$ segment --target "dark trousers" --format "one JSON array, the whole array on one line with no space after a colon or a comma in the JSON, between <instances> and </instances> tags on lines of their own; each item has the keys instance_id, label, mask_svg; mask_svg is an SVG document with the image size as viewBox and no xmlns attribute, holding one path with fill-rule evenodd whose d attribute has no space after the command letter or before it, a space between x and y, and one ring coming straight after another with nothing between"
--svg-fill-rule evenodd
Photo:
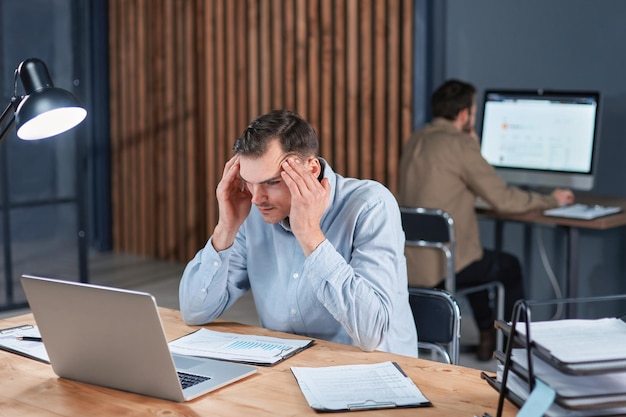
<instances>
[{"instance_id":1,"label":"dark trousers","mask_svg":"<svg viewBox=\"0 0 626 417\"><path fill-rule=\"evenodd\" d=\"M499 280L504 286L505 290L505 320L510 320L515 302L520 299L524 298L524 293L520 263L516 257L507 253L484 249L483 258L472 263L456 274L456 286L460 289ZM476 323L480 330L492 329L495 318L495 310L490 306L488 291L480 291L467 295Z\"/></svg>"}]
</instances>

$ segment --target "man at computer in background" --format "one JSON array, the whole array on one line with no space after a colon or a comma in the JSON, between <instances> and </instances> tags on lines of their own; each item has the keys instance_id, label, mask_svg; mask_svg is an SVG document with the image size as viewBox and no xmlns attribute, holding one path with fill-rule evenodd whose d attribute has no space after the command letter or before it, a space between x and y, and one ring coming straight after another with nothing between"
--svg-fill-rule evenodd
<instances>
[{"instance_id":1,"label":"man at computer in background","mask_svg":"<svg viewBox=\"0 0 626 417\"><path fill-rule=\"evenodd\" d=\"M261 325L267 328L356 346L367 351L376 349L415 357L417 353L417 335L408 300L408 287L404 254L404 237L397 201L387 188L373 181L345 178L335 173L327 162L318 156L318 138L311 125L293 112L277 109L252 121L234 145L234 156L226 164L216 192L219 209L218 222L208 242L186 266L179 288L181 314L186 323L196 325L209 322L217 318L248 290L252 291Z\"/></svg>"},{"instance_id":2,"label":"man at computer in background","mask_svg":"<svg viewBox=\"0 0 626 417\"><path fill-rule=\"evenodd\" d=\"M475 131L476 89L470 84L456 80L449 80L439 87L431 97L433 121L414 133L403 148L400 166L398 199L401 206L434 208L445 210L455 221L456 249L456 283L459 288L495 281L501 281L505 287L505 318L510 318L515 301L524 297L520 263L513 255L485 249L481 246L475 207L476 197L481 197L497 211L511 213L523 212L533 209L546 209L574 202L574 195L570 190L556 189L548 196L510 186L496 174L494 169L481 155L478 137ZM410 286L443 288L445 271L438 253L425 249L407 247L405 251L407 261ZM496 340L493 324L496 315L489 305L487 292L483 291L468 295L473 314L480 331L480 338L477 354L478 360L487 360L492 357Z\"/></svg>"}]
</instances>

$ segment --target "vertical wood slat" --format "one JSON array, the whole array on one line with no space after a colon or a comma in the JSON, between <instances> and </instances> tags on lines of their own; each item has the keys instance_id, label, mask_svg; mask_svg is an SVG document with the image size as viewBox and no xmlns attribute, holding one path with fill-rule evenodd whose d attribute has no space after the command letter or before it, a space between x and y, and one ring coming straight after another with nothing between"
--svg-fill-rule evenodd
<instances>
[{"instance_id":1,"label":"vertical wood slat","mask_svg":"<svg viewBox=\"0 0 626 417\"><path fill-rule=\"evenodd\" d=\"M283 15L284 21L282 25L283 49L283 56L282 60L284 75L284 96L283 107L290 109L296 109L296 80L298 76L296 68L296 58L294 52L296 48L295 33L296 20L295 17L295 5L293 1L283 1Z\"/></svg>"},{"instance_id":2,"label":"vertical wood slat","mask_svg":"<svg viewBox=\"0 0 626 417\"><path fill-rule=\"evenodd\" d=\"M333 46L333 13L332 2L322 1L320 3L320 50L319 58L320 76L319 87L320 101L320 121L318 125L318 133L320 140L320 151L321 155L332 154L333 135L333 96L336 94L334 90L335 84L333 78L333 65L334 61Z\"/></svg>"},{"instance_id":3,"label":"vertical wood slat","mask_svg":"<svg viewBox=\"0 0 626 417\"><path fill-rule=\"evenodd\" d=\"M372 139L371 135L372 115L372 84L373 68L372 51L374 47L373 40L373 28L371 24L372 16L371 4L376 0L370 0L366 2L362 1L359 2L358 35L357 41L359 58L359 74L360 72L359 85L358 106L357 110L359 115L366 115L369 117L358 117L360 130L358 137L359 143L358 162L359 168L355 176L366 178L372 178L371 166L372 164Z\"/></svg>"},{"instance_id":4,"label":"vertical wood slat","mask_svg":"<svg viewBox=\"0 0 626 417\"><path fill-rule=\"evenodd\" d=\"M283 13L282 0L272 0L271 3L269 1L271 17L270 27L268 33L271 39L269 43L271 47L270 69L269 80L271 84L271 108L274 109L284 106L285 101L284 94L284 85L283 36L282 34L284 18Z\"/></svg>"},{"instance_id":5,"label":"vertical wood slat","mask_svg":"<svg viewBox=\"0 0 626 417\"><path fill-rule=\"evenodd\" d=\"M320 136L320 153L341 175L376 179L395 192L401 145L410 135L412 112L412 72L413 0L109 0L110 37L112 188L114 250L181 262L187 261L205 242L217 221L216 187L227 159L231 156L233 142L251 119L271 109L283 107L295 110L311 122Z\"/></svg>"},{"instance_id":6,"label":"vertical wood slat","mask_svg":"<svg viewBox=\"0 0 626 417\"><path fill-rule=\"evenodd\" d=\"M347 173L347 155L350 151L346 145L348 120L347 105L347 58L346 54L347 36L347 25L345 24L346 14L346 0L335 1L333 12L335 21L334 26L333 41L334 45L333 50L333 58L334 62L333 66L332 75L334 80L333 99L334 128L332 133L333 147L329 150L333 157L334 167L337 172L343 173ZM329 149L324 149L324 155Z\"/></svg>"},{"instance_id":7,"label":"vertical wood slat","mask_svg":"<svg viewBox=\"0 0 626 417\"><path fill-rule=\"evenodd\" d=\"M374 84L373 88L372 131L372 147L374 155L386 155L386 140L387 118L383 116L389 100L387 100L386 93L388 67L386 61L387 49L386 45L387 33L387 29L394 30L392 26L387 27L387 8L392 6L380 1L374 1L373 11L374 15L373 26L374 24L374 47L373 80ZM381 157L375 157L373 160L373 178L386 178L387 159Z\"/></svg>"},{"instance_id":8,"label":"vertical wood slat","mask_svg":"<svg viewBox=\"0 0 626 417\"><path fill-rule=\"evenodd\" d=\"M211 185L217 184L219 180L219 171L214 164L207 164L206 161L211 161L217 159L215 154L216 148L215 143L217 140L210 141L209 138L217 138L216 117L216 102L214 94L214 82L216 75L214 63L215 61L215 9L211 5L207 5L204 10L205 19L201 28L204 36L198 42L204 41L204 48L198 48L205 50L205 60L200 62L200 66L203 70L206 78L204 85L205 89L198 92L202 96L206 97L206 115L201 115L199 120L204 120L204 130L206 137L201 136L196 140L206 141L206 144L203 163L199 165L205 169L206 181L204 190L189 190L190 196L196 193L199 197L196 201L199 207L197 211L199 216L202 216L205 212L209 220L217 218L217 205L208 203L206 206L202 202L211 202L214 195L214 190L209 189ZM212 230L212 225L207 220L204 230L205 236L209 236Z\"/></svg>"},{"instance_id":9,"label":"vertical wood slat","mask_svg":"<svg viewBox=\"0 0 626 417\"><path fill-rule=\"evenodd\" d=\"M177 61L175 53L175 39L178 23L178 16L175 2L162 1L162 16L171 16L170 19L164 19L165 32L161 35L165 53L161 68L163 80L162 93L163 105L162 114L167 115L166 119L170 119L169 126L159 132L161 137L163 153L161 152L163 169L162 174L162 180L165 186L162 192L160 206L164 208L163 216L161 224L164 229L163 239L158 239L161 244L160 257L172 258L171 247L176 244L177 211L176 206L176 173L174 169L176 162L176 136L180 133L177 125L180 117L180 111L177 105L173 86L178 75L177 68Z\"/></svg>"},{"instance_id":10,"label":"vertical wood slat","mask_svg":"<svg viewBox=\"0 0 626 417\"><path fill-rule=\"evenodd\" d=\"M136 130L132 136L135 143L145 143L145 146L136 146L138 153L138 165L144 167L149 167L151 163L154 154L151 147L145 138L150 129L152 122L149 112L148 106L144 103L137 103L136 107L131 104L131 109L137 113L131 115L136 121ZM156 219L152 212L148 212L148 208L153 198L154 187L153 176L149 171L144 168L139 171L136 177L137 183L137 203L139 208L134 214L146 213L147 218L146 221L153 223ZM134 54L137 61L133 64L135 69L146 67L149 47L145 29L149 16L143 13L137 13L135 17L138 21L136 35L137 37ZM139 242L137 244L137 248L146 248L154 238L153 231L148 230L138 235ZM139 97L148 95L148 90L144 79L139 82L135 83L136 93ZM139 1L139 9L141 9L146 0ZM138 227L139 225L135 223L133 227ZM136 223L137 217L133 221Z\"/></svg>"},{"instance_id":11,"label":"vertical wood slat","mask_svg":"<svg viewBox=\"0 0 626 417\"><path fill-rule=\"evenodd\" d=\"M197 204L186 204L190 199L198 196L194 193L190 194L188 190L199 190L202 185L199 181L202 177L201 172L198 168L198 161L195 148L196 143L195 138L199 137L196 120L202 114L198 112L198 100L196 92L197 85L184 80L196 79L197 75L194 61L202 56L195 48L196 33L197 27L194 15L203 10L195 10L190 2L186 2L184 10L186 26L183 38L186 43L185 48L181 48L186 72L185 79L181 81L184 94L184 101L188 105L185 107L183 137L179 139L183 145L182 150L184 175L182 180L188 187L179 187L181 193L179 198L180 202L183 227L181 240L183 248L189 248L194 246L202 235L198 234L202 227L201 221L205 214L197 212ZM200 141L197 152L203 155L204 148ZM179 253L176 258L186 257L187 253Z\"/></svg>"},{"instance_id":12,"label":"vertical wood slat","mask_svg":"<svg viewBox=\"0 0 626 417\"><path fill-rule=\"evenodd\" d=\"M308 22L306 14L308 1L295 1L295 20L296 24L295 29L295 46L294 50L295 58L295 83L296 105L295 109L304 116L308 113L308 100L307 96L308 92L307 88L308 84L309 68L307 58L307 42Z\"/></svg>"},{"instance_id":13,"label":"vertical wood slat","mask_svg":"<svg viewBox=\"0 0 626 417\"><path fill-rule=\"evenodd\" d=\"M322 70L320 66L320 55L319 51L320 47L319 8L319 3L324 0L308 0L306 9L306 16L307 20L306 29L307 34L306 39L306 62L307 72L305 89L306 93L304 98L307 102L307 106L306 110L301 112L303 116L316 128L316 132L319 134L320 119L319 114L320 108L320 74Z\"/></svg>"},{"instance_id":14,"label":"vertical wood slat","mask_svg":"<svg viewBox=\"0 0 626 417\"><path fill-rule=\"evenodd\" d=\"M402 50L403 40L400 35L401 28L400 21L402 13L408 12L399 7L399 2L391 2L388 11L389 15L387 24L390 29L387 36L387 52L386 65L389 69L388 76L388 81L390 85L395 85L400 87L387 92L389 99L387 104L385 118L388 124L386 129L388 137L400 137L404 140L408 139L409 132L404 132L401 125L401 121L403 116L401 112L402 104L402 98L407 94L403 94L404 89L408 87L401 82L402 79L400 73L406 69L401 66L401 56L408 51ZM401 147L397 141L392 141L386 144L389 148L388 165L388 172L387 177L391 184L397 184L397 159L395 155L399 154ZM411 46L413 42L408 42Z\"/></svg>"},{"instance_id":15,"label":"vertical wood slat","mask_svg":"<svg viewBox=\"0 0 626 417\"><path fill-rule=\"evenodd\" d=\"M347 116L346 129L347 140L344 146L347 154L346 167L346 174L351 177L358 177L360 165L359 150L361 147L359 141L359 125L361 118L369 117L369 115L364 115L360 118L359 111L359 81L361 74L359 67L359 35L358 31L359 15L359 6L360 0L347 0L346 21L346 81L347 86L346 97Z\"/></svg>"}]
</instances>

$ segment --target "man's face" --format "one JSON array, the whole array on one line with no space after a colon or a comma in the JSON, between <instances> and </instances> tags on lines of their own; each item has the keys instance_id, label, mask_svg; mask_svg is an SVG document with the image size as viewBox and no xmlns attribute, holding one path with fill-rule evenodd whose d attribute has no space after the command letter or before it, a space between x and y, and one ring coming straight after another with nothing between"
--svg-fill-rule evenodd
<instances>
[{"instance_id":1,"label":"man's face","mask_svg":"<svg viewBox=\"0 0 626 417\"><path fill-rule=\"evenodd\" d=\"M261 157L240 156L240 177L244 186L248 189L252 197L251 202L255 204L266 222L274 224L289 216L291 205L291 195L289 190L280 175L282 162L290 155L283 152L279 140L275 139L268 143L267 151Z\"/></svg>"}]
</instances>

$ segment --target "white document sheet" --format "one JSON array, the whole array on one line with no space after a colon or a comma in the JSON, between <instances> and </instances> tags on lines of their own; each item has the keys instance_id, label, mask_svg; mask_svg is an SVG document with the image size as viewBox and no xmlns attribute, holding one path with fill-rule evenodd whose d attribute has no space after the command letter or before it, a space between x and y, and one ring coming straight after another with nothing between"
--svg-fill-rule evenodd
<instances>
[{"instance_id":1,"label":"white document sheet","mask_svg":"<svg viewBox=\"0 0 626 417\"><path fill-rule=\"evenodd\" d=\"M0 349L4 350L44 362L49 363L49 358L43 342L39 341L21 340L18 337L30 337L41 338L37 326L27 325L14 327L0 330Z\"/></svg>"},{"instance_id":2,"label":"white document sheet","mask_svg":"<svg viewBox=\"0 0 626 417\"><path fill-rule=\"evenodd\" d=\"M394 362L382 362L384 363L338 366L313 368L307 367L292 367L291 369L305 397L312 408L319 411L362 410L366 409L408 407L431 406L430 402L415 385Z\"/></svg>"},{"instance_id":3,"label":"white document sheet","mask_svg":"<svg viewBox=\"0 0 626 417\"><path fill-rule=\"evenodd\" d=\"M291 339L252 335L246 335L214 331L203 328L173 341L169 342L170 351L177 354L203 357L263 365L272 365L310 346L314 341L310 339Z\"/></svg>"},{"instance_id":4,"label":"white document sheet","mask_svg":"<svg viewBox=\"0 0 626 417\"><path fill-rule=\"evenodd\" d=\"M618 318L604 318L595 320L579 319L572 319L536 322L530 324L531 339L540 347L549 351L550 355L560 362L567 363L584 363L598 361L610 361L626 359L626 322ZM524 323L517 323L517 331L521 334L525 334L526 327Z\"/></svg>"}]
</instances>

